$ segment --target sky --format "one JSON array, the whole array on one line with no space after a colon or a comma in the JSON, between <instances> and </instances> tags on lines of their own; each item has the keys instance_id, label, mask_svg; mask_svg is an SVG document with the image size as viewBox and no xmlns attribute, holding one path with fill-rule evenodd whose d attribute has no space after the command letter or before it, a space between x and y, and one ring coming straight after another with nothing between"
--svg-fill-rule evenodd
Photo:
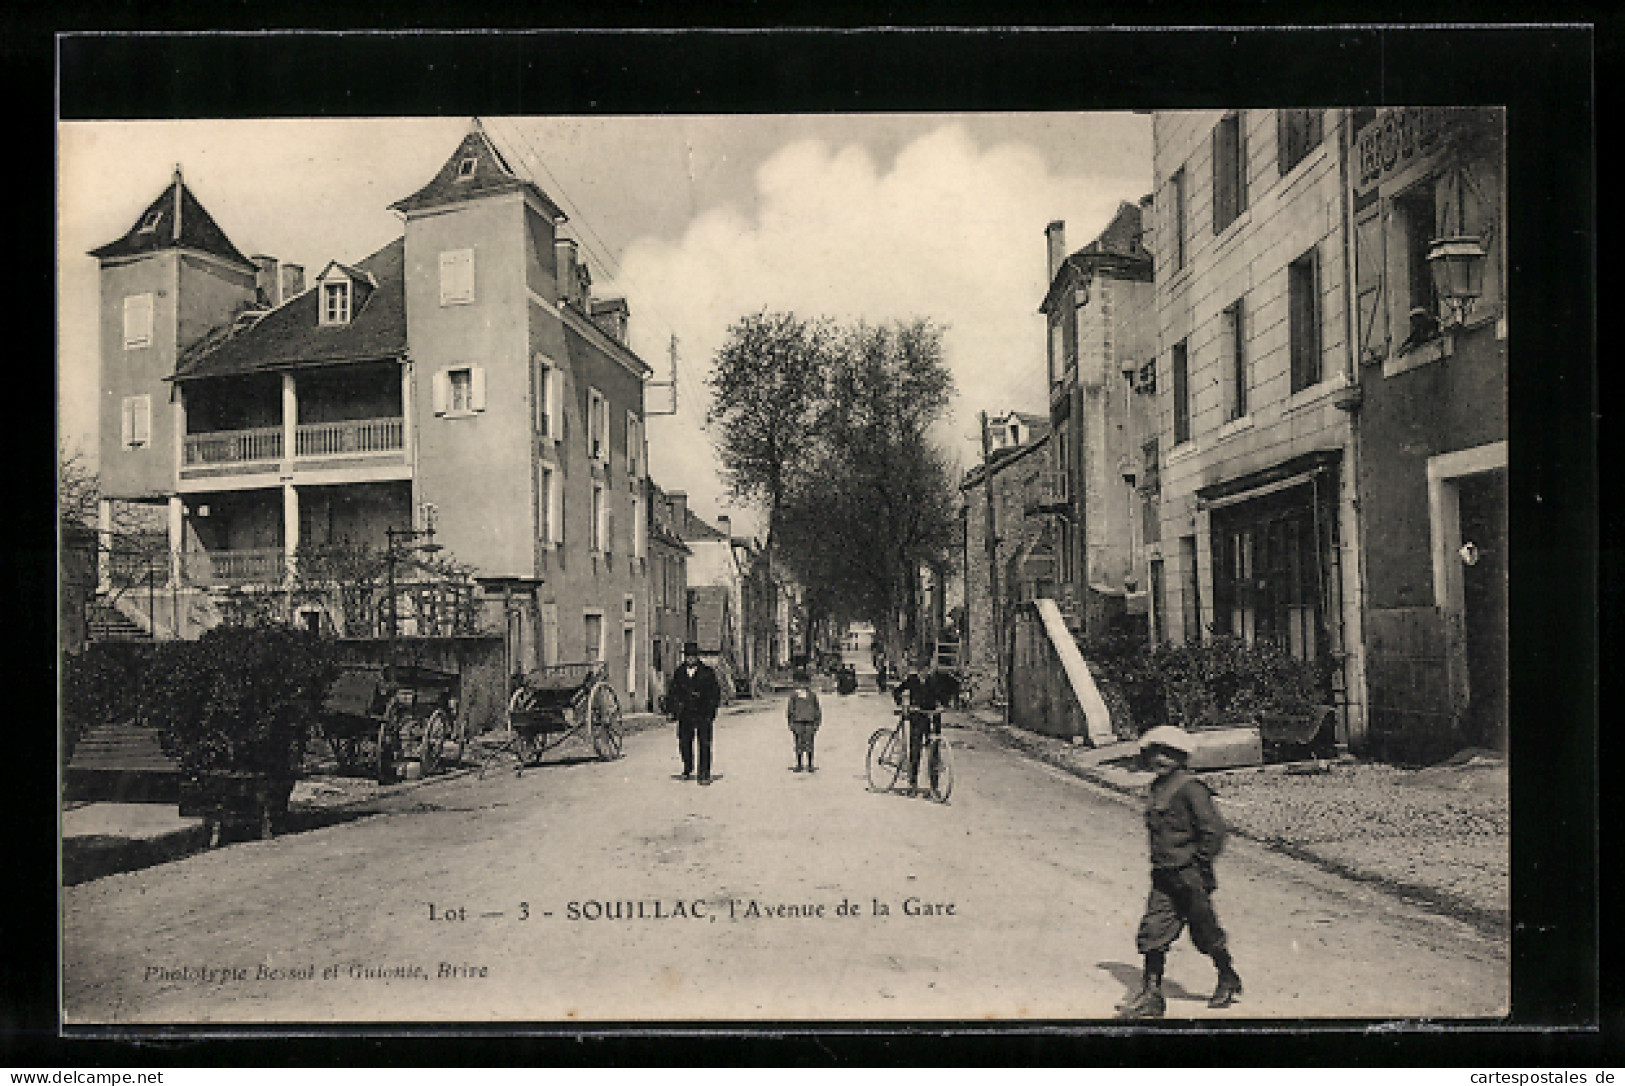
<instances>
[{"instance_id":1,"label":"sky","mask_svg":"<svg viewBox=\"0 0 1625 1086\"><path fill-rule=\"evenodd\" d=\"M901 115L747 115L658 117L481 117L514 170L536 182L571 218L566 230L582 244L597 294L628 299L631 345L655 370L654 380L670 379L670 337L677 337L678 414L649 419L650 460L657 484L685 492L700 515L731 514L737 531L761 530L754 510L730 507L717 471L712 435L703 428L706 374L733 321L764 309L872 322L928 317L944 327L944 352L958 391L938 436L964 468L977 459L977 412L1045 411L1045 328L1037 309L1047 286L1045 226L1061 219L1069 251L1083 246L1103 229L1121 201L1136 202L1151 185L1151 118L1134 113L934 114ZM240 251L304 265L308 283L330 259L353 264L399 236L403 222L387 205L421 187L455 149L472 119L456 118L63 123L58 128L59 423L61 444L94 460L98 271L87 251L122 236L180 167L187 184Z\"/></svg>"}]
</instances>

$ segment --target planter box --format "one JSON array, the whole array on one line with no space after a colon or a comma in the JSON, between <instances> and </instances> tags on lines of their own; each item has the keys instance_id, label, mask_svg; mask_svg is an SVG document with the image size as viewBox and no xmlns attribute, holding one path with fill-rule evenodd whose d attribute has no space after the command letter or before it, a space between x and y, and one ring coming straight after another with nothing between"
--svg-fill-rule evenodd
<instances>
[{"instance_id":1,"label":"planter box","mask_svg":"<svg viewBox=\"0 0 1625 1086\"><path fill-rule=\"evenodd\" d=\"M1190 732L1194 747L1187 764L1190 770L1207 770L1259 765L1263 764L1263 746L1260 728L1240 725L1197 730Z\"/></svg>"}]
</instances>

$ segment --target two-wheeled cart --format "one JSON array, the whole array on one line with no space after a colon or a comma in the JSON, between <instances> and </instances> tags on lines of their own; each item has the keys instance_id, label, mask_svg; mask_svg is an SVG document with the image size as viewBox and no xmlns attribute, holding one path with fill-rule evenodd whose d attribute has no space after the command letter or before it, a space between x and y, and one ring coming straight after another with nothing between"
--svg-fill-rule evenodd
<instances>
[{"instance_id":1,"label":"two-wheeled cart","mask_svg":"<svg viewBox=\"0 0 1625 1086\"><path fill-rule=\"evenodd\" d=\"M370 765L382 781L393 778L397 761L417 761L423 777L431 776L446 762L448 754L460 758L466 746L466 724L458 719L459 674L415 665L352 666L342 669L328 687L318 723L342 773Z\"/></svg>"},{"instance_id":2,"label":"two-wheeled cart","mask_svg":"<svg viewBox=\"0 0 1625 1086\"><path fill-rule=\"evenodd\" d=\"M507 706L507 732L481 761L481 777L494 762L511 755L516 774L536 765L544 754L580 736L600 761L619 758L622 746L621 709L604 662L553 664L526 673L517 680Z\"/></svg>"}]
</instances>

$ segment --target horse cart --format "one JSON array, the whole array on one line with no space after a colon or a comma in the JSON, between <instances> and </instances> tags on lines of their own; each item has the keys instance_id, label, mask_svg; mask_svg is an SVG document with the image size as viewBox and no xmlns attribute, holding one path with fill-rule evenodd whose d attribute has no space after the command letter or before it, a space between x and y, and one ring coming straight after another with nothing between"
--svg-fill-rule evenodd
<instances>
[{"instance_id":1,"label":"horse cart","mask_svg":"<svg viewBox=\"0 0 1625 1086\"><path fill-rule=\"evenodd\" d=\"M600 761L619 758L622 745L621 710L605 664L598 662L549 665L518 676L507 706L507 732L499 733L501 740L481 762L480 775L501 756L512 756L516 774L539 763L542 756L576 736L582 738Z\"/></svg>"},{"instance_id":2,"label":"horse cart","mask_svg":"<svg viewBox=\"0 0 1625 1086\"><path fill-rule=\"evenodd\" d=\"M342 773L372 763L382 784L394 780L396 762L417 761L422 777L431 776L450 758L460 758L466 743L465 724L458 719L457 707L460 678L459 674L420 666L397 665L391 666L355 666L343 668L327 689L318 723Z\"/></svg>"}]
</instances>

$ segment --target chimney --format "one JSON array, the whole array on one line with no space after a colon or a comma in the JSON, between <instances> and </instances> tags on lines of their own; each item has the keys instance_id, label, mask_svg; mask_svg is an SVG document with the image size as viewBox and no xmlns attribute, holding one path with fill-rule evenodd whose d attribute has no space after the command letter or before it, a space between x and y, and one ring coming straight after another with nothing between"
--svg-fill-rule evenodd
<instances>
[{"instance_id":1,"label":"chimney","mask_svg":"<svg viewBox=\"0 0 1625 1086\"><path fill-rule=\"evenodd\" d=\"M556 265L555 269L559 303L576 302L578 285L577 264L577 243L571 238L558 238L555 242Z\"/></svg>"},{"instance_id":2,"label":"chimney","mask_svg":"<svg viewBox=\"0 0 1625 1086\"><path fill-rule=\"evenodd\" d=\"M726 515L718 515L716 519L719 531L731 541L732 540L731 523L731 518Z\"/></svg>"},{"instance_id":3,"label":"chimney","mask_svg":"<svg viewBox=\"0 0 1625 1086\"><path fill-rule=\"evenodd\" d=\"M281 285L278 272L278 260L272 256L260 254L250 257L256 268L256 293L259 304L275 308L281 304Z\"/></svg>"},{"instance_id":4,"label":"chimney","mask_svg":"<svg viewBox=\"0 0 1625 1086\"><path fill-rule=\"evenodd\" d=\"M304 269L302 265L286 263L281 266L281 297L284 302L293 298L304 292L305 288L304 277Z\"/></svg>"},{"instance_id":5,"label":"chimney","mask_svg":"<svg viewBox=\"0 0 1625 1086\"><path fill-rule=\"evenodd\" d=\"M686 491L673 490L666 493L673 512L673 524L679 536L686 536L688 522L687 501Z\"/></svg>"},{"instance_id":6,"label":"chimney","mask_svg":"<svg viewBox=\"0 0 1625 1086\"><path fill-rule=\"evenodd\" d=\"M627 341L627 332L629 309L626 301L622 297L593 301L590 308L593 321L608 334L624 345Z\"/></svg>"},{"instance_id":7,"label":"chimney","mask_svg":"<svg viewBox=\"0 0 1625 1086\"><path fill-rule=\"evenodd\" d=\"M1066 256L1065 247L1064 221L1051 221L1046 228L1048 267L1048 279L1053 280Z\"/></svg>"}]
</instances>

